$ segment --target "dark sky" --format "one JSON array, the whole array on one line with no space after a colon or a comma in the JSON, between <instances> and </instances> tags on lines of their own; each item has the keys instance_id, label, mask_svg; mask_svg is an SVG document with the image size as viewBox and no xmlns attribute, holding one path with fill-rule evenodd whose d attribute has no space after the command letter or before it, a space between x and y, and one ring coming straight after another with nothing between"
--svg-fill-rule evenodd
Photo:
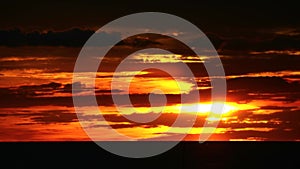
<instances>
[{"instance_id":1,"label":"dark sky","mask_svg":"<svg viewBox=\"0 0 300 169\"><path fill-rule=\"evenodd\" d=\"M244 30L251 32L252 29L260 29L288 27L299 27L299 7L294 1L274 2L269 1L229 2L225 1L217 2L210 2L206 1L200 2L180 2L172 1L144 2L134 1L130 3L122 1L63 1L5 1L1 2L0 11L1 29L11 28L34 29L66 29L74 27L98 27L108 22L113 19L132 13L150 11L156 11L170 13L184 18L199 26L205 31L214 31L230 33L237 33Z\"/></svg>"},{"instance_id":2,"label":"dark sky","mask_svg":"<svg viewBox=\"0 0 300 169\"><path fill-rule=\"evenodd\" d=\"M122 16L139 12L153 11L164 12L176 15L185 19L198 26L202 31L206 33L217 49L225 39L233 42L220 47L232 50L249 50L250 45L252 50L282 50L299 49L300 15L298 11L298 5L293 2L261 2L257 1L245 2L229 2L225 1L217 2L210 2L206 1L200 2L184 2L179 3L174 1L152 2L140 2L136 1L132 2L94 1L66 1L62 2L58 1L3 1L0 7L0 31L17 30L25 34L35 31L42 32L55 31L69 31L75 28L82 30L96 30L107 23ZM67 32L66 35L62 33L59 35L61 44L52 44L51 40L47 39L42 39L43 42L36 42L40 45L44 45L81 46L93 32L80 32ZM34 42L23 42L22 38L17 35L9 35L5 32L0 32L7 36L0 39L1 45L10 45L12 40L18 45L37 44ZM65 38L70 35L76 34L76 40ZM64 44L64 41L71 41L75 44ZM4 40L9 37L9 42ZM259 41L264 41L263 45ZM293 33L293 37L289 36ZM31 40L35 38L28 38Z\"/></svg>"}]
</instances>

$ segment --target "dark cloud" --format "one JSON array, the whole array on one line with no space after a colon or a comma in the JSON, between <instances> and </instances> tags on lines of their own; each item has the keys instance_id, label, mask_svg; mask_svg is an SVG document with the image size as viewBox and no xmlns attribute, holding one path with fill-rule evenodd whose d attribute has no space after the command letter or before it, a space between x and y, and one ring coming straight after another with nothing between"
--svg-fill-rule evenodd
<instances>
[{"instance_id":1,"label":"dark cloud","mask_svg":"<svg viewBox=\"0 0 300 169\"><path fill-rule=\"evenodd\" d=\"M243 77L239 78L231 79L227 80L228 97L230 101L243 102L249 102L255 100L270 100L282 102L294 102L300 99L300 83L296 82L288 82L283 79L279 77Z\"/></svg>"},{"instance_id":2,"label":"dark cloud","mask_svg":"<svg viewBox=\"0 0 300 169\"><path fill-rule=\"evenodd\" d=\"M67 31L63 32L54 32L50 31L46 33L34 32L28 33L22 32L19 30L10 30L6 31L4 30L0 31L0 35L1 39L0 41L0 45L5 46L29 46L31 45L36 46L40 45L45 46L82 46L85 42L94 32L92 31L85 31L77 29Z\"/></svg>"},{"instance_id":3,"label":"dark cloud","mask_svg":"<svg viewBox=\"0 0 300 169\"><path fill-rule=\"evenodd\" d=\"M274 130L266 132L262 131L248 130L242 131L238 131L228 132L220 134L213 134L210 138L210 140L223 140L227 141L232 140L242 140L240 139L249 140L256 140L263 141L261 140L268 141L294 141L299 140L300 136L296 133L300 131L288 131L280 129L274 129ZM187 138L188 139L192 140L199 139L199 135L195 134L193 135L188 135Z\"/></svg>"},{"instance_id":4,"label":"dark cloud","mask_svg":"<svg viewBox=\"0 0 300 169\"><path fill-rule=\"evenodd\" d=\"M73 102L72 97L43 97L41 98L27 97L20 95L2 95L1 97L5 98L5 100L1 101L0 106L2 108L13 108L27 107L38 106L50 106L48 105L62 106L73 107Z\"/></svg>"},{"instance_id":5,"label":"dark cloud","mask_svg":"<svg viewBox=\"0 0 300 169\"><path fill-rule=\"evenodd\" d=\"M68 123L78 121L77 118L76 114L73 112L63 111L57 110L54 110L50 111L44 111L38 114L36 114L32 117L31 118L32 121L36 123L46 123L44 124L51 123Z\"/></svg>"},{"instance_id":6,"label":"dark cloud","mask_svg":"<svg viewBox=\"0 0 300 169\"><path fill-rule=\"evenodd\" d=\"M30 57L36 57L34 58L47 57L51 58L60 57L64 57L71 58L75 61L76 58L81 49L81 45L80 47L71 47L51 46L22 46L17 47L9 46L0 46L1 51L0 56L1 57L25 57L23 58ZM71 60L69 60L68 63L71 64Z\"/></svg>"},{"instance_id":7,"label":"dark cloud","mask_svg":"<svg viewBox=\"0 0 300 169\"><path fill-rule=\"evenodd\" d=\"M10 89L13 95L14 94L19 96L30 97L35 96L52 95L62 87L63 85L59 83L54 82L50 82L52 83L37 85L25 86L21 86L16 89Z\"/></svg>"},{"instance_id":8,"label":"dark cloud","mask_svg":"<svg viewBox=\"0 0 300 169\"><path fill-rule=\"evenodd\" d=\"M95 93L98 94L115 94L123 92L123 90L115 89L111 89L113 90L95 90Z\"/></svg>"},{"instance_id":9,"label":"dark cloud","mask_svg":"<svg viewBox=\"0 0 300 169\"><path fill-rule=\"evenodd\" d=\"M0 103L0 107L22 107L41 106L54 105L69 106L73 106L72 99L71 97L52 97L55 92L63 92L65 91L64 87L69 85L68 84L64 85L60 83L52 82L50 83L40 85L22 86L15 88L1 88L0 90L0 94L2 98L6 98ZM39 97L41 96L47 96L45 97Z\"/></svg>"},{"instance_id":10,"label":"dark cloud","mask_svg":"<svg viewBox=\"0 0 300 169\"><path fill-rule=\"evenodd\" d=\"M284 71L286 70L295 71L299 70L300 56L282 55L273 54L271 55L266 54L258 55L254 55L244 54L234 55L234 54L228 58L223 58L222 61L225 71L226 75L240 75L249 73L270 72Z\"/></svg>"},{"instance_id":11,"label":"dark cloud","mask_svg":"<svg viewBox=\"0 0 300 169\"><path fill-rule=\"evenodd\" d=\"M8 111L6 112L2 112L0 115L0 117L15 118L13 117L23 118L27 119L28 118L32 121L26 122L15 123L17 124L15 125L25 125L40 124L59 123L67 123L79 121L77 119L76 113L68 110L41 110L41 111L32 109L34 110L25 111L27 110L20 110L13 112Z\"/></svg>"},{"instance_id":12,"label":"dark cloud","mask_svg":"<svg viewBox=\"0 0 300 169\"><path fill-rule=\"evenodd\" d=\"M57 46L76 47L80 47L84 45L85 43L89 38L89 37L95 33L93 30L88 30L74 29L58 32L48 31L47 33L35 32L23 32L17 29L18 30L4 30L0 31L0 45L3 46L14 46L12 47L21 46ZM110 39L119 39L120 35L112 33L111 34L103 32L99 32L101 33L96 33L95 36L101 36L101 38ZM101 46L104 45L108 45L106 44L100 44ZM109 42L106 43L110 44Z\"/></svg>"},{"instance_id":13,"label":"dark cloud","mask_svg":"<svg viewBox=\"0 0 300 169\"><path fill-rule=\"evenodd\" d=\"M63 85L63 87L57 92L62 93L72 93L72 88L74 93L78 93L82 92L86 89L87 89L85 85L80 83L81 82L75 82L71 84L67 84Z\"/></svg>"},{"instance_id":14,"label":"dark cloud","mask_svg":"<svg viewBox=\"0 0 300 169\"><path fill-rule=\"evenodd\" d=\"M300 83L296 82L289 83L283 79L279 77L240 77L242 78L237 78L231 79L227 81L228 86L228 90L246 90L250 92L255 92L259 93L264 92L300 92Z\"/></svg>"},{"instance_id":15,"label":"dark cloud","mask_svg":"<svg viewBox=\"0 0 300 169\"><path fill-rule=\"evenodd\" d=\"M140 36L136 36L131 38L127 38L123 40L117 44L115 45L118 46L125 46L132 47L143 48L147 48L149 46L158 46L162 44L156 40L155 36L151 36L151 38L146 37L142 36L138 35Z\"/></svg>"},{"instance_id":16,"label":"dark cloud","mask_svg":"<svg viewBox=\"0 0 300 169\"><path fill-rule=\"evenodd\" d=\"M137 127L141 127L145 126L148 128L156 127L160 125L166 126L170 126L174 123L178 116L178 114L172 113L162 113L158 118L151 122L147 123L138 123L127 119L123 116L116 114L104 115L105 120L109 122L131 122L127 124L130 126L126 126L126 124L121 124L123 125L117 124L111 124L111 127L116 128L120 128ZM183 114L181 118L182 118L181 123L176 126L177 127L181 127L190 126L190 120L196 115L187 114ZM140 114L134 113L130 115L125 115L129 118L132 119L137 118L141 119L146 118L157 117L156 113ZM197 120L196 124L199 125L204 124L203 118L198 117Z\"/></svg>"},{"instance_id":17,"label":"dark cloud","mask_svg":"<svg viewBox=\"0 0 300 169\"><path fill-rule=\"evenodd\" d=\"M259 34L255 36L261 35L260 37L234 38L228 39L223 41L222 48L221 50L224 51L222 54L229 54L225 52L232 51L238 52L242 51L245 52L258 51L256 52L262 51L266 51L277 50L275 51L289 50L293 51L294 50L300 50L299 44L300 40L300 36L299 35L295 36L285 35L277 35L274 33L267 33L262 35L258 32L256 33ZM270 37L270 36L275 36L271 38Z\"/></svg>"},{"instance_id":18,"label":"dark cloud","mask_svg":"<svg viewBox=\"0 0 300 169\"><path fill-rule=\"evenodd\" d=\"M22 97L29 98L43 96L52 96L56 93L72 93L72 88L73 86L73 91L76 93L82 92L87 89L85 85L84 85L79 82L77 82L70 84L69 83L65 84L55 82L51 82L49 83L38 85L26 85L17 87L5 88L1 88L1 94L6 95L14 95L17 97Z\"/></svg>"}]
</instances>

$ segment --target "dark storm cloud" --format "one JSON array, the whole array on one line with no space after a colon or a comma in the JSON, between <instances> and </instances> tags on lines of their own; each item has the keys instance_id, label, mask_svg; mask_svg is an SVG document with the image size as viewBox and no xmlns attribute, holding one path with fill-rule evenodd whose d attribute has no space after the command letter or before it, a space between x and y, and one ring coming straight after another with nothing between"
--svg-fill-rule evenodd
<instances>
[{"instance_id":1,"label":"dark storm cloud","mask_svg":"<svg viewBox=\"0 0 300 169\"><path fill-rule=\"evenodd\" d=\"M237 55L231 55L222 59L222 62L227 76L228 75L240 75L248 73L269 72L273 72L287 70L296 71L294 70L299 70L300 66L300 57L296 55L271 54L262 54L258 55L242 54L241 53Z\"/></svg>"},{"instance_id":2,"label":"dark storm cloud","mask_svg":"<svg viewBox=\"0 0 300 169\"><path fill-rule=\"evenodd\" d=\"M26 117L26 116L30 118L33 121L30 123L19 123L16 125L25 125L40 124L59 123L67 123L74 122L78 121L76 114L72 112L57 110L50 110L48 111L42 111L38 113L23 114L20 116Z\"/></svg>"},{"instance_id":3,"label":"dark storm cloud","mask_svg":"<svg viewBox=\"0 0 300 169\"><path fill-rule=\"evenodd\" d=\"M3 99L0 104L0 107L16 107L14 108L21 107L42 106L52 105L63 106L73 106L72 99L71 97L50 97L56 92L64 92L64 88L69 85L68 84L64 85L60 83L51 82L51 83L44 84L40 85L22 86L15 88L1 88L0 91L0 95ZM38 98L41 96L47 96L49 97L44 97Z\"/></svg>"},{"instance_id":4,"label":"dark storm cloud","mask_svg":"<svg viewBox=\"0 0 300 169\"><path fill-rule=\"evenodd\" d=\"M68 123L78 121L77 118L76 114L74 112L66 110L49 110L37 111L33 109L29 111L23 110L16 112L8 112L10 111L2 112L0 115L0 117L11 117L28 118L32 121L30 122L22 123L18 123L15 125L30 125L39 123L40 124L59 123Z\"/></svg>"},{"instance_id":5,"label":"dark storm cloud","mask_svg":"<svg viewBox=\"0 0 300 169\"><path fill-rule=\"evenodd\" d=\"M293 131L288 131L280 129L275 129L273 130L268 132L258 131L236 131L234 132L226 133L227 137L231 139L247 139L251 138L256 139L262 139L266 141L294 141L299 140L300 136L296 133L299 133L300 131L297 129Z\"/></svg>"},{"instance_id":6,"label":"dark storm cloud","mask_svg":"<svg viewBox=\"0 0 300 169\"><path fill-rule=\"evenodd\" d=\"M246 52L257 51L266 51L275 50L279 51L286 50L300 50L300 48L298 44L300 43L300 37L299 35L295 36L285 35L276 35L274 32L263 34L259 32L254 32L254 37L250 37L240 38L244 35L243 34L239 35L242 36L238 38L233 38L225 40L222 41L222 45L220 45L221 51L223 51L223 54L230 54L234 53L235 52L237 53L242 51ZM230 51L234 52L230 53ZM269 37L272 36L274 37Z\"/></svg>"},{"instance_id":7,"label":"dark storm cloud","mask_svg":"<svg viewBox=\"0 0 300 169\"><path fill-rule=\"evenodd\" d=\"M27 97L18 95L6 94L8 95L3 95L0 97L5 98L2 102L1 100L0 107L3 108L18 108L23 107L42 106L50 106L48 105L62 106L73 107L73 102L72 97L47 97L39 98Z\"/></svg>"},{"instance_id":8,"label":"dark storm cloud","mask_svg":"<svg viewBox=\"0 0 300 169\"><path fill-rule=\"evenodd\" d=\"M228 95L227 96L231 101L242 102L249 102L253 100L269 100L287 102L294 102L300 99L300 82L288 82L283 79L279 77L244 77L242 78L229 79L227 82Z\"/></svg>"},{"instance_id":9,"label":"dark storm cloud","mask_svg":"<svg viewBox=\"0 0 300 169\"><path fill-rule=\"evenodd\" d=\"M137 38L128 38L118 43L116 46L126 46L131 47L133 46L139 48L145 48L149 46L157 46L162 44L156 40L158 39L154 38L147 38L140 36L135 37Z\"/></svg>"},{"instance_id":10,"label":"dark storm cloud","mask_svg":"<svg viewBox=\"0 0 300 169\"><path fill-rule=\"evenodd\" d=\"M95 90L95 93L98 94L115 94L123 92L124 91L119 89L105 90L101 89L99 90Z\"/></svg>"},{"instance_id":11,"label":"dark storm cloud","mask_svg":"<svg viewBox=\"0 0 300 169\"><path fill-rule=\"evenodd\" d=\"M46 33L36 32L38 31L32 32L22 32L21 30L15 29L17 30L4 30L0 31L0 45L3 46L58 46L75 47L79 47L83 46L90 36L96 33L92 30L88 30L74 29L58 32L49 31ZM100 32L95 35L96 36L101 36L102 38L111 39L118 39L121 37L117 34ZM103 45L107 45L105 44L100 44Z\"/></svg>"},{"instance_id":12,"label":"dark storm cloud","mask_svg":"<svg viewBox=\"0 0 300 169\"><path fill-rule=\"evenodd\" d=\"M130 126L126 126L126 124L121 124L123 125L117 124L111 124L111 127L116 128L121 128L136 127L141 127L145 125L150 128L160 126L158 125L170 126L174 123L178 116L178 114L172 113L163 113L156 119L148 123L139 123L131 121L122 116L116 114L104 115L105 120L111 122L129 122L128 125ZM176 127L183 127L190 126L190 120L196 116L189 114L182 114L182 119L180 122ZM155 117L156 115L152 113L143 114L134 113L130 115L126 115L130 118L139 118L139 119ZM202 117L198 117L196 121L197 126L203 126L205 119Z\"/></svg>"},{"instance_id":13,"label":"dark storm cloud","mask_svg":"<svg viewBox=\"0 0 300 169\"><path fill-rule=\"evenodd\" d=\"M50 95L54 94L55 91L59 90L59 89L62 85L63 84L52 82L51 83L39 85L23 86L18 87L18 89L16 90L13 89L11 90L13 94L21 96L30 97L32 96L47 95L51 94Z\"/></svg>"},{"instance_id":14,"label":"dark storm cloud","mask_svg":"<svg viewBox=\"0 0 300 169\"><path fill-rule=\"evenodd\" d=\"M56 57L67 57L72 59L75 61L76 58L81 49L81 47L72 47L52 46L24 46L20 47L6 46L0 46L1 54L0 52L0 57L4 58L7 57L18 57L16 56L23 57L37 57L35 58L43 57L47 57L51 58ZM71 62L71 61L72 60L68 61Z\"/></svg>"},{"instance_id":15,"label":"dark storm cloud","mask_svg":"<svg viewBox=\"0 0 300 169\"><path fill-rule=\"evenodd\" d=\"M300 92L300 84L297 82L288 83L288 82L279 77L240 77L242 78L237 78L231 79L227 81L228 86L228 90L242 90L250 92L263 93L267 93L288 92Z\"/></svg>"},{"instance_id":16,"label":"dark storm cloud","mask_svg":"<svg viewBox=\"0 0 300 169\"><path fill-rule=\"evenodd\" d=\"M58 110L55 110L51 111L44 111L38 114L35 114L35 117L31 117L31 121L32 120L36 123L67 123L77 121L77 117L75 113L71 112L62 111Z\"/></svg>"},{"instance_id":17,"label":"dark storm cloud","mask_svg":"<svg viewBox=\"0 0 300 169\"><path fill-rule=\"evenodd\" d=\"M220 50L222 54L227 54L231 51L239 52L237 51L255 51L278 50L300 50L299 45L300 39L300 35L295 36L285 35L277 35L273 32L262 33L254 30L253 32L253 37L247 37L247 35L242 34L236 37L225 37L219 34L208 32L207 35L210 40L214 44L215 48ZM13 46L11 47L20 46L57 46L76 47L80 47L96 32L93 30L86 30L78 28L74 28L69 30L59 31L48 31L44 33L36 31L32 32L24 32L18 29L12 30L0 30L0 46ZM126 41L121 42L117 45L127 46L146 47L150 45L159 45L161 40L155 36L150 39L141 38L130 39ZM116 33L107 33L101 32L95 35L101 35L101 38L110 39L119 39L120 35ZM107 44L100 44L102 45L106 45L111 43L107 42Z\"/></svg>"}]
</instances>

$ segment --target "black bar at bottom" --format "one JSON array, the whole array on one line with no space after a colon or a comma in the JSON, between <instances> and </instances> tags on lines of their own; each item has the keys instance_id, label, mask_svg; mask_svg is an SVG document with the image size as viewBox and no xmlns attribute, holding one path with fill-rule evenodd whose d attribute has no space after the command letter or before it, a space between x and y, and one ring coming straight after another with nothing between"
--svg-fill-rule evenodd
<instances>
[{"instance_id":1,"label":"black bar at bottom","mask_svg":"<svg viewBox=\"0 0 300 169\"><path fill-rule=\"evenodd\" d=\"M300 160L299 155L300 151L300 142L205 142L201 144L197 142L181 142L172 149L162 154L153 157L137 159L121 157L110 153L102 149L93 142L20 142L14 143L0 143L1 155L1 164L0 168L81 168L120 168L124 169L141 168L164 168L168 169L187 168L220 169L227 168L248 169L265 168L300 169ZM147 142L144 142L145 146L147 146Z\"/></svg>"}]
</instances>

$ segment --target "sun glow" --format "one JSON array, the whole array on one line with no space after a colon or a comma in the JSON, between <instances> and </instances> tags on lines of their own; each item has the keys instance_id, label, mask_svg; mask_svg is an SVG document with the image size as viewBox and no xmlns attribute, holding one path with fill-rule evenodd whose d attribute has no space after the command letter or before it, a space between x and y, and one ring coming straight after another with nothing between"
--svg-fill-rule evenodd
<instances>
[{"instance_id":1,"label":"sun glow","mask_svg":"<svg viewBox=\"0 0 300 169\"><path fill-rule=\"evenodd\" d=\"M219 102L215 102L213 103L208 102L204 103L200 103L184 104L178 104L174 107L178 107L176 108L179 109L183 112L188 113L193 113L206 114L210 113L217 114L227 115L234 111L250 109L256 108L257 107L252 105L246 104L240 104L233 102L225 102L227 103ZM219 107L223 107L222 111L221 112L213 109L212 111L212 108L213 104L216 107L221 106Z\"/></svg>"},{"instance_id":2,"label":"sun glow","mask_svg":"<svg viewBox=\"0 0 300 169\"><path fill-rule=\"evenodd\" d=\"M259 107L249 104L240 104L233 102L224 102L226 103L218 102L213 103L209 102L205 102L203 103L179 104L162 106L152 107L134 107L134 109L126 107L122 107L119 109L123 114L142 113L140 114L151 113L196 113L199 115L207 115L211 114L209 118L224 116L229 116L234 112L241 110L244 110L255 109ZM212 105L223 107L221 111L213 109L212 110Z\"/></svg>"}]
</instances>

